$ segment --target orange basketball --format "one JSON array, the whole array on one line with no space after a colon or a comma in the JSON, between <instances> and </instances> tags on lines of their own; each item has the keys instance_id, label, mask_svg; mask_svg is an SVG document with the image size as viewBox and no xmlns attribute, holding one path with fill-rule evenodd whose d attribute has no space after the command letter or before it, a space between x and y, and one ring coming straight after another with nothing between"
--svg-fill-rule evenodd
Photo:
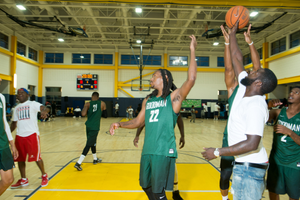
<instances>
[{"instance_id":1,"label":"orange basketball","mask_svg":"<svg viewBox=\"0 0 300 200\"><path fill-rule=\"evenodd\" d=\"M245 27L249 22L250 17L249 14L249 10L246 8L242 6L235 6L231 8L227 11L226 17L225 15L225 20L228 27L231 28L236 24L237 20L239 20L239 27L237 28L241 29Z\"/></svg>"},{"instance_id":2,"label":"orange basketball","mask_svg":"<svg viewBox=\"0 0 300 200\"><path fill-rule=\"evenodd\" d=\"M197 114L198 112L196 109L195 113Z\"/></svg>"}]
</instances>

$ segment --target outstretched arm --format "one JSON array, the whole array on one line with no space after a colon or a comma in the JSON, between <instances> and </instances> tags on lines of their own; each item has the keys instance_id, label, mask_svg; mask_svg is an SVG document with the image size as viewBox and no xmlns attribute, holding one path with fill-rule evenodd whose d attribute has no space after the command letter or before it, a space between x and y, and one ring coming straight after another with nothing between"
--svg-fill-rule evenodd
<instances>
[{"instance_id":1,"label":"outstretched arm","mask_svg":"<svg viewBox=\"0 0 300 200\"><path fill-rule=\"evenodd\" d=\"M238 22L239 24L238 20L236 24L232 29L230 35L229 33L230 44L230 48L231 58L235 74L236 78L238 79L239 74L243 71L244 71L243 62L243 56L241 51L239 47L237 42L236 33L238 29Z\"/></svg>"},{"instance_id":2,"label":"outstretched arm","mask_svg":"<svg viewBox=\"0 0 300 200\"><path fill-rule=\"evenodd\" d=\"M50 108L49 108L45 106L41 105L40 107L41 117L42 118L44 119L48 117L49 116Z\"/></svg>"},{"instance_id":3,"label":"outstretched arm","mask_svg":"<svg viewBox=\"0 0 300 200\"><path fill-rule=\"evenodd\" d=\"M145 112L146 108L145 108L147 100L146 97L143 101L142 108L138 116L135 118L127 122L120 122L111 124L110 130L110 134L113 135L114 135L114 130L120 128L118 127L132 129L140 127L144 122L145 120Z\"/></svg>"},{"instance_id":4,"label":"outstretched arm","mask_svg":"<svg viewBox=\"0 0 300 200\"><path fill-rule=\"evenodd\" d=\"M248 44L250 49L251 58L253 65L253 70L255 71L261 68L260 58L259 53L258 53L256 48L255 47L251 38L250 33L251 27L252 25L250 24L248 28L247 32L244 32L245 40Z\"/></svg>"},{"instance_id":5,"label":"outstretched arm","mask_svg":"<svg viewBox=\"0 0 300 200\"><path fill-rule=\"evenodd\" d=\"M180 88L176 89L171 95L173 109L175 113L179 113L181 106L182 101L184 100L194 85L196 80L197 70L197 66L195 58L195 53L197 44L196 39L194 35L190 36L191 40L190 47L190 63L188 71L188 75L187 79Z\"/></svg>"},{"instance_id":6,"label":"outstretched arm","mask_svg":"<svg viewBox=\"0 0 300 200\"><path fill-rule=\"evenodd\" d=\"M227 88L228 94L228 98L231 96L234 90L237 85L238 84L236 78L235 80L235 75L231 59L230 50L229 43L230 45L229 34L231 33L231 29L228 28L228 34L222 24L221 27L221 28L225 41L224 59L225 69L225 83Z\"/></svg>"},{"instance_id":7,"label":"outstretched arm","mask_svg":"<svg viewBox=\"0 0 300 200\"><path fill-rule=\"evenodd\" d=\"M185 139L184 130L184 126L182 118L180 114L179 115L177 120L177 124L180 132L181 138L180 136L179 147L180 145L179 149L183 148L185 144Z\"/></svg>"}]
</instances>

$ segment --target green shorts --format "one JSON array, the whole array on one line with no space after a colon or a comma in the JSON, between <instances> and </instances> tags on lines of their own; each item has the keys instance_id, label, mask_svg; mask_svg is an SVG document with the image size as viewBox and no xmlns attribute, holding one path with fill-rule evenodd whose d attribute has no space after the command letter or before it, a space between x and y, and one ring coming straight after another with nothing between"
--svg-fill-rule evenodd
<instances>
[{"instance_id":1,"label":"green shorts","mask_svg":"<svg viewBox=\"0 0 300 200\"><path fill-rule=\"evenodd\" d=\"M155 193L162 193L164 189L167 190L173 190L174 180L175 168L175 164L176 158L166 157L168 156L154 155L142 155L141 159L140 168L140 185L143 189L144 188L152 187L152 192Z\"/></svg>"},{"instance_id":2,"label":"green shorts","mask_svg":"<svg viewBox=\"0 0 300 200\"><path fill-rule=\"evenodd\" d=\"M295 199L299 199L300 197L300 170L294 169L289 167L281 166L283 165L278 165L275 161L270 159L270 165L268 170L267 181L267 189L271 192L278 194L288 194L289 197Z\"/></svg>"},{"instance_id":3,"label":"green shorts","mask_svg":"<svg viewBox=\"0 0 300 200\"><path fill-rule=\"evenodd\" d=\"M0 151L0 170L6 171L12 169L14 165L14 163L13 156L12 156L10 148L9 147L1 150Z\"/></svg>"},{"instance_id":4,"label":"green shorts","mask_svg":"<svg viewBox=\"0 0 300 200\"><path fill-rule=\"evenodd\" d=\"M87 128L86 129L87 141L86 146L94 146L96 144L97 138L99 131L100 130L91 130Z\"/></svg>"}]
</instances>

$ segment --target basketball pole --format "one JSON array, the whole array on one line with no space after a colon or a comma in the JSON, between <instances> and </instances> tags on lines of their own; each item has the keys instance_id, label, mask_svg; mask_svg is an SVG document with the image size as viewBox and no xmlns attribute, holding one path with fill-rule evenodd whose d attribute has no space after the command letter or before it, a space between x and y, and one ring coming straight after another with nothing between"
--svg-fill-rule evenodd
<instances>
[{"instance_id":1,"label":"basketball pole","mask_svg":"<svg viewBox=\"0 0 300 200\"><path fill-rule=\"evenodd\" d=\"M143 46L141 43L140 48L140 55L139 64L140 78L140 86L139 87L141 92L142 90L142 78L143 64L143 47L141 46Z\"/></svg>"}]
</instances>

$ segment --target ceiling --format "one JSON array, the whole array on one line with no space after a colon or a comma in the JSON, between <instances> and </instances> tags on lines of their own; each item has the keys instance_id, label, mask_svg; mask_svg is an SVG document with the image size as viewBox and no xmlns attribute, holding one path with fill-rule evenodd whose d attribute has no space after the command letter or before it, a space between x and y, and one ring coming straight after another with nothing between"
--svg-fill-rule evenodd
<instances>
[{"instance_id":1,"label":"ceiling","mask_svg":"<svg viewBox=\"0 0 300 200\"><path fill-rule=\"evenodd\" d=\"M91 50L97 49L110 50L130 49L129 41L135 42L139 38L145 43L154 43L153 50L168 51L189 51L189 42L190 40L188 36L192 34L196 35L198 43L197 51L210 52L223 52L224 46L222 37L207 39L201 35L208 29L213 29L217 28L224 23L227 10L231 7L221 6L219 7L206 5L202 6L194 5L149 5L117 3L79 3L58 1L0 0L0 8L12 15L26 21L31 20L37 20L50 21L55 15L66 27L81 28L86 28L87 38L79 36L74 37L51 31L37 28L25 28L19 25L7 17L0 10L0 23L28 39L41 47L41 49L72 49L76 50L81 48ZM252 34L252 38L255 43L260 41L274 33L295 22L300 20L300 10L294 9L270 7L264 7L256 8L248 7L250 12L254 10L259 11L258 15L250 20L253 27L262 26L268 22L272 21L286 11L288 13L278 20L271 26L257 34ZM60 28L62 24L45 22L41 24L55 28ZM239 42L241 49L248 48L243 39L244 37L241 33ZM28 10L22 11L16 7L16 2L23 5ZM142 7L144 12L137 14L134 9L138 6ZM213 42L219 39L220 45L213 47ZM150 36L140 35L148 33L148 27L150 27ZM59 42L57 38L64 38L65 42ZM134 35L134 25L136 28L136 35Z\"/></svg>"}]
</instances>

